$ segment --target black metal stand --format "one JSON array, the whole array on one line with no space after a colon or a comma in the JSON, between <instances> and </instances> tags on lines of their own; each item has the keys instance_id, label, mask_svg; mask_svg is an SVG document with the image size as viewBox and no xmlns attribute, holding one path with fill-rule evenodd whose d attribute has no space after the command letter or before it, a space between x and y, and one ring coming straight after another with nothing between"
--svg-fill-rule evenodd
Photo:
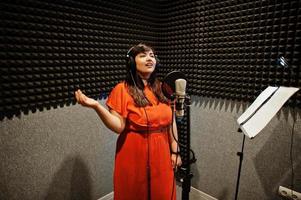
<instances>
[{"instance_id":1,"label":"black metal stand","mask_svg":"<svg viewBox=\"0 0 301 200\"><path fill-rule=\"evenodd\" d=\"M237 180L236 186L235 199L236 200L238 199L239 185L241 172L243 157L244 146L245 140L245 134L243 134L243 139L242 143L241 152L237 152L237 154L239 157L239 166ZM241 129L238 129L238 132L242 132Z\"/></svg>"},{"instance_id":2,"label":"black metal stand","mask_svg":"<svg viewBox=\"0 0 301 200\"><path fill-rule=\"evenodd\" d=\"M190 165L195 162L196 162L196 160L195 158L191 159L190 152L190 135L191 131L190 122L190 109L191 101L189 96L186 96L185 101L187 117L187 143L186 147L185 152L188 152L188 162L184 167L186 168L182 168L184 172L184 175L182 181L182 200L189 200L189 194L191 186L191 179L193 176L193 175L190 171Z\"/></svg>"}]
</instances>

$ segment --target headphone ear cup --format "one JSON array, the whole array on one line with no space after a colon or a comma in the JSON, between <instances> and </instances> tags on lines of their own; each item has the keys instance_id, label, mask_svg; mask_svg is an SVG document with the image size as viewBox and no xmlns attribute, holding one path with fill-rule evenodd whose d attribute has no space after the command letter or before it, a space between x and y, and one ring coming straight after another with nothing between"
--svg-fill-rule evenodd
<instances>
[{"instance_id":1,"label":"headphone ear cup","mask_svg":"<svg viewBox=\"0 0 301 200\"><path fill-rule=\"evenodd\" d=\"M135 62L133 58L131 56L127 55L127 61L126 62L127 70L131 70L132 73L135 69Z\"/></svg>"},{"instance_id":2,"label":"headphone ear cup","mask_svg":"<svg viewBox=\"0 0 301 200\"><path fill-rule=\"evenodd\" d=\"M136 66L134 58L131 56L129 56L129 67L132 72L134 72L136 70Z\"/></svg>"}]
</instances>

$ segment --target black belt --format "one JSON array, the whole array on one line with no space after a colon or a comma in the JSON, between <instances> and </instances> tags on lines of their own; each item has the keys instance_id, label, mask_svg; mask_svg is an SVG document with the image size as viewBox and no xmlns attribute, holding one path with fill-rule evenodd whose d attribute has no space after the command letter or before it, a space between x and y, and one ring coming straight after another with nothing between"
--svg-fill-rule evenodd
<instances>
[{"instance_id":1,"label":"black belt","mask_svg":"<svg viewBox=\"0 0 301 200\"><path fill-rule=\"evenodd\" d=\"M162 127L157 127L155 128L151 127L148 129L142 129L144 130L137 129L139 130L135 129L128 129L126 130L130 131L143 134L148 133L153 133L166 132L171 127L169 124L168 126Z\"/></svg>"}]
</instances>

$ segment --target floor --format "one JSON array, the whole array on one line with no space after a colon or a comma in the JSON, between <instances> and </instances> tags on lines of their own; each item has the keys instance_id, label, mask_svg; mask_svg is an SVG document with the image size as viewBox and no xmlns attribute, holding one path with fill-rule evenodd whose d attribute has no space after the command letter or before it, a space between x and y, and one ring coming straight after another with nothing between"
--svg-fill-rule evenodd
<instances>
[{"instance_id":1,"label":"floor","mask_svg":"<svg viewBox=\"0 0 301 200\"><path fill-rule=\"evenodd\" d=\"M219 200L217 199L212 197L204 193L193 188L192 187L189 193L189 200ZM177 200L182 200L182 187L181 187L177 185Z\"/></svg>"},{"instance_id":2,"label":"floor","mask_svg":"<svg viewBox=\"0 0 301 200\"><path fill-rule=\"evenodd\" d=\"M191 191L189 193L189 200L218 200L204 193L193 188L191 188ZM181 187L177 185L177 200L182 200L182 187ZM113 192L109 194L97 200L113 200Z\"/></svg>"}]
</instances>

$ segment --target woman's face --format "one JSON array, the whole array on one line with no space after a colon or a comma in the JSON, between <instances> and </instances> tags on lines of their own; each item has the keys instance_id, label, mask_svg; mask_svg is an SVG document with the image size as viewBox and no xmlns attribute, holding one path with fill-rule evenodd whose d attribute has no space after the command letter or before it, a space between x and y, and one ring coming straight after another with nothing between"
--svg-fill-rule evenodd
<instances>
[{"instance_id":1,"label":"woman's face","mask_svg":"<svg viewBox=\"0 0 301 200\"><path fill-rule=\"evenodd\" d=\"M156 61L155 56L152 50L148 51L137 54L135 58L136 66L137 73L141 75L143 79L144 78L149 78L149 77L154 70L156 65Z\"/></svg>"}]
</instances>

